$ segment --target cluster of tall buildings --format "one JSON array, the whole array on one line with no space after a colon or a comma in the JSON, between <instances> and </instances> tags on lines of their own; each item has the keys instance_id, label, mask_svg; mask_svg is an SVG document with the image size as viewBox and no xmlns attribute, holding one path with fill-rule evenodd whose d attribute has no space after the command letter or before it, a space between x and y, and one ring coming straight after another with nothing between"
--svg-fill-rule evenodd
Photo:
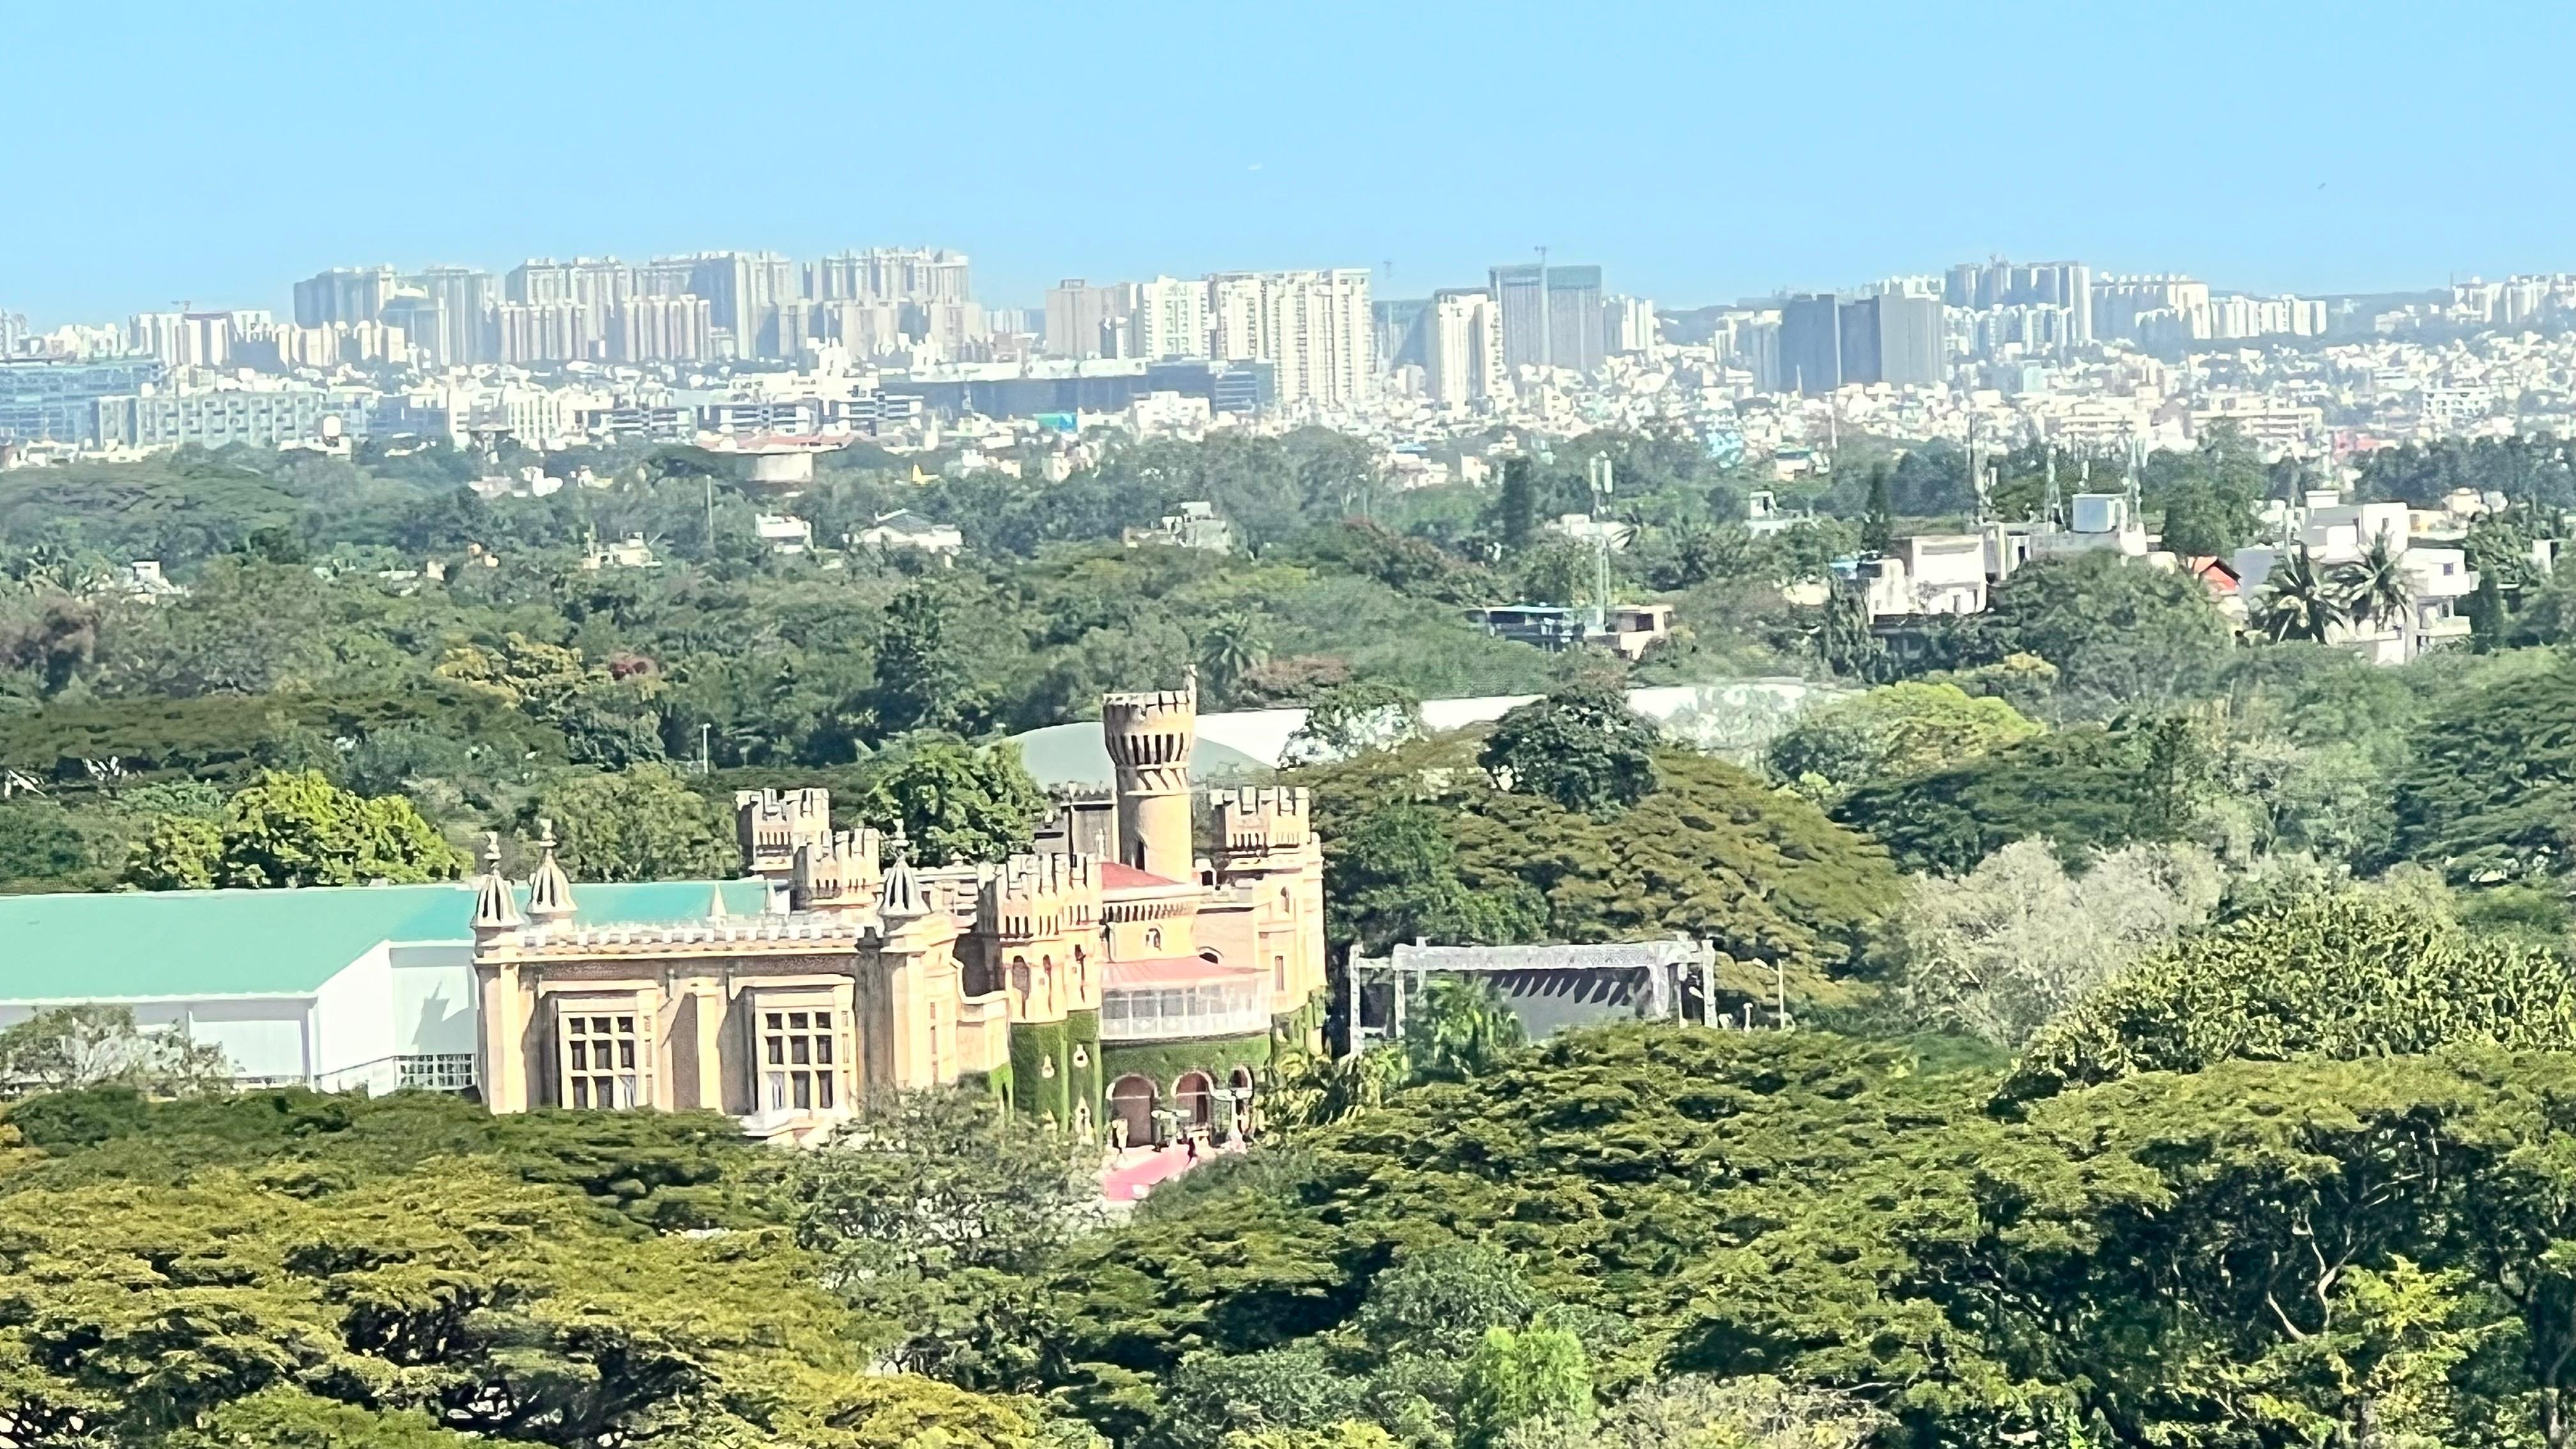
<instances>
[{"instance_id":1,"label":"cluster of tall buildings","mask_svg":"<svg viewBox=\"0 0 2576 1449\"><path fill-rule=\"evenodd\" d=\"M1849 299L1827 292L1783 298L1776 323L1757 322L1738 331L1737 346L1763 390L1824 396L1848 385L1938 386L1946 379L1945 304L1937 297L1892 289Z\"/></svg>"},{"instance_id":2,"label":"cluster of tall buildings","mask_svg":"<svg viewBox=\"0 0 2576 1449\"><path fill-rule=\"evenodd\" d=\"M295 284L294 317L296 328L332 334L377 325L396 328L424 366L585 362L647 363L745 358L795 359L813 342L839 343L857 357L875 357L901 350L951 357L972 355L988 334L982 308L971 299L966 256L936 249L873 249L801 263L774 252L708 252L628 264L615 258L532 259L499 277L468 267L435 267L406 275L389 266L335 268Z\"/></svg>"},{"instance_id":3,"label":"cluster of tall buildings","mask_svg":"<svg viewBox=\"0 0 2576 1449\"><path fill-rule=\"evenodd\" d=\"M1066 279L1046 293L1042 324L1042 349L1054 357L1073 359L1211 360L1219 363L1266 363L1273 371L1278 402L1344 409L1372 397L1379 370L1368 270L1344 269L1216 273L1197 280L1159 276L1149 281L1095 284L1083 279Z\"/></svg>"},{"instance_id":4,"label":"cluster of tall buildings","mask_svg":"<svg viewBox=\"0 0 2576 1449\"><path fill-rule=\"evenodd\" d=\"M1436 406L1455 407L1511 396L1522 379L1565 370L1588 376L1599 372L1608 356L1644 351L1655 338L1654 304L1637 298L1605 296L1600 266L1534 264L1492 266L1485 287L1439 289L1426 299L1383 302L1376 313L1382 349L1392 369L1419 368L1420 392Z\"/></svg>"}]
</instances>

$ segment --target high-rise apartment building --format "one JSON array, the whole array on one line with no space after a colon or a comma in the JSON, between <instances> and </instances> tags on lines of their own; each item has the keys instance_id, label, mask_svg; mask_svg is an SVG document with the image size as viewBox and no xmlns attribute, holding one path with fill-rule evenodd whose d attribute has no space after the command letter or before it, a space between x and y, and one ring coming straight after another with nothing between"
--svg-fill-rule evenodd
<instances>
[{"instance_id":1,"label":"high-rise apartment building","mask_svg":"<svg viewBox=\"0 0 2576 1449\"><path fill-rule=\"evenodd\" d=\"M927 303L961 303L971 300L967 256L942 249L879 248L838 253L807 267L805 296L816 301L883 301Z\"/></svg>"},{"instance_id":2,"label":"high-rise apartment building","mask_svg":"<svg viewBox=\"0 0 2576 1449\"><path fill-rule=\"evenodd\" d=\"M1828 293L1784 299L1777 336L1776 376L1768 380L1777 390L1824 396L1845 385L1885 383L1902 386L1938 387L1946 378L1945 304L1937 297L1885 292L1848 301Z\"/></svg>"},{"instance_id":3,"label":"high-rise apartment building","mask_svg":"<svg viewBox=\"0 0 2576 1449\"><path fill-rule=\"evenodd\" d=\"M1782 302L1778 344L1778 389L1812 395L1826 395L1838 389L1844 381L1839 299L1831 293L1789 297Z\"/></svg>"},{"instance_id":4,"label":"high-rise apartment building","mask_svg":"<svg viewBox=\"0 0 2576 1449\"><path fill-rule=\"evenodd\" d=\"M603 309L572 300L523 303L505 301L496 308L495 323L497 361L514 366L596 360L606 355L607 314Z\"/></svg>"},{"instance_id":5,"label":"high-rise apartment building","mask_svg":"<svg viewBox=\"0 0 2576 1449\"><path fill-rule=\"evenodd\" d=\"M331 268L295 285L293 307L296 323L303 327L316 327L331 323L376 322L383 306L396 288L396 272L391 266Z\"/></svg>"},{"instance_id":6,"label":"high-rise apartment building","mask_svg":"<svg viewBox=\"0 0 2576 1449\"><path fill-rule=\"evenodd\" d=\"M1650 300L1628 297L1611 297L1602 303L1603 344L1605 351L1615 354L1635 354L1649 351L1657 336L1657 320L1654 305Z\"/></svg>"},{"instance_id":7,"label":"high-rise apartment building","mask_svg":"<svg viewBox=\"0 0 2576 1449\"><path fill-rule=\"evenodd\" d=\"M1510 392L1510 374L1505 365L1502 331L1498 309L1490 294L1480 289L1453 289L1435 293L1424 310L1420 332L1426 396L1437 406L1462 406Z\"/></svg>"},{"instance_id":8,"label":"high-rise apartment building","mask_svg":"<svg viewBox=\"0 0 2576 1449\"><path fill-rule=\"evenodd\" d=\"M616 307L634 293L635 269L613 258L578 258L568 261L533 258L512 269L503 280L506 301L521 303L567 302L603 309Z\"/></svg>"},{"instance_id":9,"label":"high-rise apartment building","mask_svg":"<svg viewBox=\"0 0 2576 1449\"><path fill-rule=\"evenodd\" d=\"M1211 351L1218 360L1268 362L1275 367L1277 401L1330 408L1352 405L1374 394L1377 377L1374 319L1369 297L1370 273L1364 267L1313 271L1217 274L1208 281Z\"/></svg>"},{"instance_id":10,"label":"high-rise apartment building","mask_svg":"<svg viewBox=\"0 0 2576 1449\"><path fill-rule=\"evenodd\" d=\"M709 301L693 295L628 297L613 310L608 335L608 353L614 360L631 363L697 360L712 356L712 313Z\"/></svg>"},{"instance_id":11,"label":"high-rise apartment building","mask_svg":"<svg viewBox=\"0 0 2576 1449\"><path fill-rule=\"evenodd\" d=\"M692 295L692 280L697 270L697 263L689 257L659 258L632 266L629 270L633 296L667 296Z\"/></svg>"},{"instance_id":12,"label":"high-rise apartment building","mask_svg":"<svg viewBox=\"0 0 2576 1449\"><path fill-rule=\"evenodd\" d=\"M207 311L139 313L130 317L127 332L129 351L149 355L171 368L195 366L221 368L230 364L234 342L245 325L270 322L272 314Z\"/></svg>"},{"instance_id":13,"label":"high-rise apartment building","mask_svg":"<svg viewBox=\"0 0 2576 1449\"><path fill-rule=\"evenodd\" d=\"M2134 276L2107 276L2092 288L2091 334L2108 337L2137 338L2148 332L2186 340L2207 339L2213 332L2208 284L2181 275L2142 275Z\"/></svg>"},{"instance_id":14,"label":"high-rise apartment building","mask_svg":"<svg viewBox=\"0 0 2576 1449\"><path fill-rule=\"evenodd\" d=\"M490 360L489 317L497 298L492 274L473 268L443 266L429 268L404 279L404 286L438 299L442 334L436 340L435 353L449 363L472 364ZM414 338L416 345L429 346L428 339Z\"/></svg>"},{"instance_id":15,"label":"high-rise apartment building","mask_svg":"<svg viewBox=\"0 0 2576 1449\"><path fill-rule=\"evenodd\" d=\"M413 349L416 358L424 367L443 368L464 361L448 349L450 334L442 298L421 291L406 289L390 294L381 309L380 320L402 330Z\"/></svg>"},{"instance_id":16,"label":"high-rise apartment building","mask_svg":"<svg viewBox=\"0 0 2576 1449\"><path fill-rule=\"evenodd\" d=\"M1499 308L1506 360L1510 367L1546 365L1588 373L1598 370L1604 353L1601 268L1594 266L1547 266L1524 264L1490 268L1488 290Z\"/></svg>"},{"instance_id":17,"label":"high-rise apartment building","mask_svg":"<svg viewBox=\"0 0 2576 1449\"><path fill-rule=\"evenodd\" d=\"M708 299L714 327L732 335L739 356L792 357L804 340L805 326L801 314L802 276L797 264L775 252L725 252L700 253L688 258L689 270L685 291ZM782 336L782 314L793 307L800 315L786 323Z\"/></svg>"},{"instance_id":18,"label":"high-rise apartment building","mask_svg":"<svg viewBox=\"0 0 2576 1449\"><path fill-rule=\"evenodd\" d=\"M1093 286L1083 279L1065 279L1046 293L1044 350L1058 357L1085 358L1112 355L1104 349L1105 325L1130 319L1137 306L1137 284L1121 283Z\"/></svg>"},{"instance_id":19,"label":"high-rise apartment building","mask_svg":"<svg viewBox=\"0 0 2576 1449\"><path fill-rule=\"evenodd\" d=\"M2012 308L2048 307L2061 309L2067 314L2062 326L2036 328L2016 323L2013 331L2049 331L2064 338L2063 345L2082 346L2094 340L2093 287L2089 266L2078 262L2013 263L1999 257L1984 263L1964 263L1951 267L1943 280L1942 299L1949 306L1978 311Z\"/></svg>"},{"instance_id":20,"label":"high-rise apartment building","mask_svg":"<svg viewBox=\"0 0 2576 1449\"><path fill-rule=\"evenodd\" d=\"M1208 288L1206 282L1160 276L1136 286L1131 335L1134 355L1153 360L1209 356Z\"/></svg>"},{"instance_id":21,"label":"high-rise apartment building","mask_svg":"<svg viewBox=\"0 0 2576 1449\"><path fill-rule=\"evenodd\" d=\"M1841 380L1845 383L1882 383L1901 386L1934 387L1945 381L1944 303L1934 296L1885 293L1842 305L1839 318Z\"/></svg>"},{"instance_id":22,"label":"high-rise apartment building","mask_svg":"<svg viewBox=\"0 0 2576 1449\"><path fill-rule=\"evenodd\" d=\"M840 345L854 358L864 360L897 351L909 341L904 329L904 306L889 300L835 300L812 303L815 336Z\"/></svg>"}]
</instances>

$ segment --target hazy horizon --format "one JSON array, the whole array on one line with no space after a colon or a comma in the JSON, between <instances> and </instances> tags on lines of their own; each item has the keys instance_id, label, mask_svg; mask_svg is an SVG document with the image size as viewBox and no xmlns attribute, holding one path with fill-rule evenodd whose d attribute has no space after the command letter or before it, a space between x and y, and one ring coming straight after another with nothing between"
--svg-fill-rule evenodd
<instances>
[{"instance_id":1,"label":"hazy horizon","mask_svg":"<svg viewBox=\"0 0 2576 1449\"><path fill-rule=\"evenodd\" d=\"M250 19L172 6L30 9L15 17L19 116L56 118L25 154L48 186L0 236L0 305L49 326L171 306L285 308L293 280L332 265L462 263L502 270L529 256L767 248L806 258L847 247L936 244L969 253L979 300L1034 307L1052 282L1275 267L1368 266L1383 297L1466 284L1546 243L1554 261L1602 264L1608 287L1681 310L1775 290L1840 287L1994 254L2082 259L2101 271L2187 271L2222 289L2321 295L2422 290L2456 276L2576 268L2566 210L2546 186L2572 111L2564 93L2494 77L2498 54L2548 52L2576 20L2540 7L2176 7L2111 16L2020 3L1938 14L1862 4L1740 16L1658 2L1603 15L1527 6L1305 7L1275 15L1133 5L1077 26L1031 4L961 6L915 26L902 14L643 5L584 12L473 3L434 17L284 4Z\"/></svg>"}]
</instances>

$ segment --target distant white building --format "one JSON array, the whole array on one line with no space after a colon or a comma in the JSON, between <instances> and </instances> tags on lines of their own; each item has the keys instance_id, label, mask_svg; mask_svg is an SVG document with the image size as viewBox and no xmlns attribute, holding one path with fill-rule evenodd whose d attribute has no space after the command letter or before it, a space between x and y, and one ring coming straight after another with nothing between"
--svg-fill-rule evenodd
<instances>
[{"instance_id":1,"label":"distant white building","mask_svg":"<svg viewBox=\"0 0 2576 1449\"><path fill-rule=\"evenodd\" d=\"M1178 514L1163 516L1154 527L1125 530L1122 542L1130 548L1152 544L1221 552L1231 551L1236 543L1233 525L1216 513L1212 503L1204 501L1182 502Z\"/></svg>"},{"instance_id":2,"label":"distant white building","mask_svg":"<svg viewBox=\"0 0 2576 1449\"><path fill-rule=\"evenodd\" d=\"M807 520L791 515L758 514L754 517L757 536L775 552L784 555L802 554L810 549L812 541L812 524Z\"/></svg>"},{"instance_id":3,"label":"distant white building","mask_svg":"<svg viewBox=\"0 0 2576 1449\"><path fill-rule=\"evenodd\" d=\"M2468 638L2471 621L2458 611L2458 603L2476 590L2478 579L2461 548L2439 536L2429 539L2415 531L2416 515L2402 502L2347 504L2333 492L2315 492L2296 506L2273 502L2266 518L2282 541L2238 550L2234 559L2241 597L2250 608L2258 601L2274 568L2294 549L2304 549L2315 568L2326 572L2358 560L2376 541L2385 539L2397 554L2414 586L2413 607L2397 619L2337 623L2327 641L2347 645L2373 663L2398 665L2430 648Z\"/></svg>"},{"instance_id":4,"label":"distant white building","mask_svg":"<svg viewBox=\"0 0 2576 1449\"><path fill-rule=\"evenodd\" d=\"M932 556L945 565L951 563L963 547L962 531L953 525L935 522L909 510L898 510L879 517L868 527L852 535L850 540L855 546L892 551L910 551Z\"/></svg>"}]
</instances>

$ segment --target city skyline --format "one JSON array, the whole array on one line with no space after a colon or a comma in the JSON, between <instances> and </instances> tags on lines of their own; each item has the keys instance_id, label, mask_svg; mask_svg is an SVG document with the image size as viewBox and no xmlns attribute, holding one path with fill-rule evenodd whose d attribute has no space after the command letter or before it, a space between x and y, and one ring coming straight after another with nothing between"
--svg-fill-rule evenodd
<instances>
[{"instance_id":1,"label":"city skyline","mask_svg":"<svg viewBox=\"0 0 2576 1449\"><path fill-rule=\"evenodd\" d=\"M0 240L0 302L49 324L192 302L283 309L285 280L358 259L503 269L528 256L671 253L719 244L813 256L847 245L937 244L969 251L994 302L1030 306L1059 278L1366 266L1383 296L1426 296L1545 246L1614 268L1629 290L1683 307L1832 287L1965 255L2082 255L2100 271L2188 270L2226 289L2328 294L2433 288L2450 276L2563 268L2565 218L2528 178L2546 174L2570 101L2538 88L2473 84L2503 33L2538 47L2570 31L2564 14L2502 5L2433 15L2201 6L2121 18L2005 6L1978 24L1871 7L1740 16L1647 4L1600 16L1419 6L1394 16L1342 7L1210 18L1129 6L1068 40L1033 6L981 6L942 16L941 44L887 61L880 26L864 14L666 11L607 28L575 13L462 7L433 35L387 15L285 9L272 24L235 25L176 7L133 7L124 26L53 11L19 16L22 112L82 117L47 139L48 173L96 180ZM717 79L702 62L714 29L877 60L755 86ZM1115 55L1124 72L1196 79L1180 87L1065 86L1053 78ZM493 62L501 35L513 54L545 61L545 83ZM1419 62L1435 55L1467 88L1421 84ZM1782 53L1831 58L1822 69L1766 63ZM1272 97L1258 112L1233 112L1233 94ZM746 170L754 146L784 160Z\"/></svg>"}]
</instances>

